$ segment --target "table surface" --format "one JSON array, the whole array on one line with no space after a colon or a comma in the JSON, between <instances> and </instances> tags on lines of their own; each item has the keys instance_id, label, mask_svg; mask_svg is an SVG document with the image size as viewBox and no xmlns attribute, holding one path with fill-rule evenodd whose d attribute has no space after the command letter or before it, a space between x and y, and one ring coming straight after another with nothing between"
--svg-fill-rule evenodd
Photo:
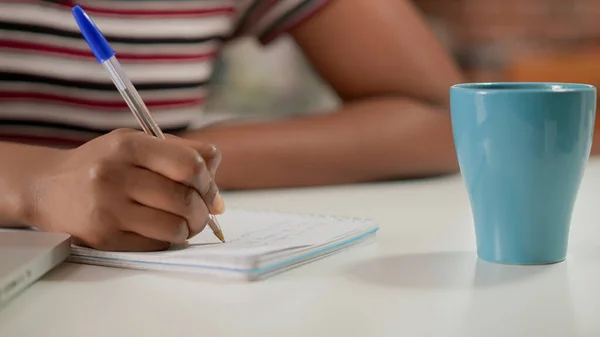
<instances>
[{"instance_id":1,"label":"table surface","mask_svg":"<svg viewBox=\"0 0 600 337\"><path fill-rule=\"evenodd\" d=\"M233 193L224 195L230 207L323 213L374 218L382 227L372 244L356 247L256 283L219 283L202 280L190 275L125 270L64 263L18 297L0 312L0 337L59 336L63 337L154 336L277 336L455 336L460 337L479 336L600 336L600 320L596 317L600 311L600 246L597 220L600 216L597 188L600 183L600 159L593 159L589 163L573 217L569 253L566 262L552 265L524 267L489 264L476 258L473 226L468 199L460 176L411 181L321 188Z\"/></svg>"}]
</instances>

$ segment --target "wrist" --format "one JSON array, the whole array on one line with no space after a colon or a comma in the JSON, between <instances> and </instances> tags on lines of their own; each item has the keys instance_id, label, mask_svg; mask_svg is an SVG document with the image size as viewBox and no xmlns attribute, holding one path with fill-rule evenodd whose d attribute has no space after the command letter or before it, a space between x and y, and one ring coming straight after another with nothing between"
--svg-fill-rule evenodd
<instances>
[{"instance_id":1,"label":"wrist","mask_svg":"<svg viewBox=\"0 0 600 337\"><path fill-rule=\"evenodd\" d=\"M41 191L45 177L48 171L59 160L55 159L65 150L29 146L25 145L0 143L0 156L12 160L0 164L0 221L7 225L20 225L37 226L39 204L41 197Z\"/></svg>"}]
</instances>

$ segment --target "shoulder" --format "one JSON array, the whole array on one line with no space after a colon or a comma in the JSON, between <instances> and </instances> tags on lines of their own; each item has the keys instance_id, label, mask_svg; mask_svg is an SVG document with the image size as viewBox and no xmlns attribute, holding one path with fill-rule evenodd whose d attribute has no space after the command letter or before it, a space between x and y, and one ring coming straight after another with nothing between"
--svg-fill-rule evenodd
<instances>
[{"instance_id":1,"label":"shoulder","mask_svg":"<svg viewBox=\"0 0 600 337\"><path fill-rule=\"evenodd\" d=\"M234 32L232 36L234 38L242 36L250 36L257 39L263 45L269 44L280 36L285 35L317 13L334 0L253 0L245 1L241 0L236 3L238 12L236 19Z\"/></svg>"}]
</instances>

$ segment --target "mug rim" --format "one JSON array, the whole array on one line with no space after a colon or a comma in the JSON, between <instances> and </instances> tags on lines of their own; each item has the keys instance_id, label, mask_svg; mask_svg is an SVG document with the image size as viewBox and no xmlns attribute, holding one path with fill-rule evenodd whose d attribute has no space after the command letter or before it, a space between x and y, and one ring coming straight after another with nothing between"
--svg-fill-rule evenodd
<instances>
[{"instance_id":1,"label":"mug rim","mask_svg":"<svg viewBox=\"0 0 600 337\"><path fill-rule=\"evenodd\" d=\"M547 92L551 93L572 92L596 91L596 87L590 84L562 82L473 82L469 83L460 83L452 85L450 89L458 89L471 92L492 93L509 93L532 92Z\"/></svg>"}]
</instances>

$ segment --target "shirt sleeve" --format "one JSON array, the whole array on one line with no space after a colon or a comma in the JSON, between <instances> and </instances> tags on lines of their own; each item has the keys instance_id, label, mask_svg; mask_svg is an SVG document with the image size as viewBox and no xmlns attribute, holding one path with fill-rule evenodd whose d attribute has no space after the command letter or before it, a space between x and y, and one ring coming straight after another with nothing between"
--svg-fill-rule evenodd
<instances>
[{"instance_id":1,"label":"shirt sleeve","mask_svg":"<svg viewBox=\"0 0 600 337\"><path fill-rule=\"evenodd\" d=\"M233 38L245 36L250 36L258 39L261 44L267 44L284 34L316 13L327 4L334 0L249 0L238 2L238 12L240 13L236 22Z\"/></svg>"}]
</instances>

